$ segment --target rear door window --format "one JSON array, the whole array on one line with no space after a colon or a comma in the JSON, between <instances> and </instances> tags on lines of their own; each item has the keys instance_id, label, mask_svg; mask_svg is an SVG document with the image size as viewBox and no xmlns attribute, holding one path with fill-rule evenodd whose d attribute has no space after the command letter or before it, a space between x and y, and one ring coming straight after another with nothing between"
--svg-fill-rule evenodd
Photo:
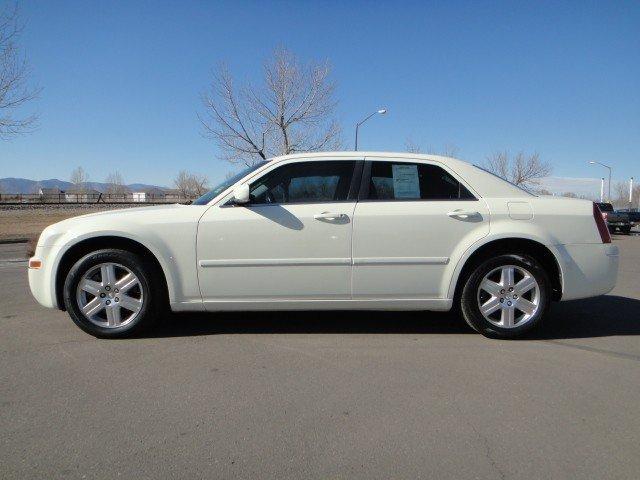
<instances>
[{"instance_id":1,"label":"rear door window","mask_svg":"<svg viewBox=\"0 0 640 480\"><path fill-rule=\"evenodd\" d=\"M370 200L475 200L475 198L467 188L444 169L436 165L419 163L372 161L371 166L371 173L366 198Z\"/></svg>"}]
</instances>

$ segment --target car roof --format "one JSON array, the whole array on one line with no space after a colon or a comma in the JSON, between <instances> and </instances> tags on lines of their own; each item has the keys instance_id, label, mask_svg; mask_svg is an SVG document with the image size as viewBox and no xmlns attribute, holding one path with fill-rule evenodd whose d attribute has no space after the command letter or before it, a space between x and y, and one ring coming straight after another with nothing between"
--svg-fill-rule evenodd
<instances>
[{"instance_id":1,"label":"car roof","mask_svg":"<svg viewBox=\"0 0 640 480\"><path fill-rule=\"evenodd\" d=\"M269 163L277 163L288 160L317 159L346 160L364 159L369 160L413 160L434 162L444 165L462 178L473 190L483 197L532 197L532 194L483 169L462 160L438 155L403 152L357 151L328 151L326 152L303 152L282 156L275 157L269 160Z\"/></svg>"},{"instance_id":2,"label":"car roof","mask_svg":"<svg viewBox=\"0 0 640 480\"><path fill-rule=\"evenodd\" d=\"M363 151L323 151L321 152L303 152L273 157L269 161L282 161L290 159L311 158L325 158L329 156L333 157L337 160L350 160L366 158L412 159L436 161L443 163L463 163L468 164L467 162L451 157L429 154L406 152Z\"/></svg>"}]
</instances>

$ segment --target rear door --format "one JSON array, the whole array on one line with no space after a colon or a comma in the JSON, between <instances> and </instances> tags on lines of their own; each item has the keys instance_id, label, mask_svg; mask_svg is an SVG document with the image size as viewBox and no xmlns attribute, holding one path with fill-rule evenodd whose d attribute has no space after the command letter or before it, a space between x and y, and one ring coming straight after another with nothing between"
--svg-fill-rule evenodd
<instances>
[{"instance_id":1,"label":"rear door","mask_svg":"<svg viewBox=\"0 0 640 480\"><path fill-rule=\"evenodd\" d=\"M475 196L457 175L442 164L412 159L386 159L366 158L360 194L354 216L353 245L353 299L380 298L410 298L419 299L446 298L449 276L448 264L470 245L489 233L489 212L485 202Z\"/></svg>"}]
</instances>

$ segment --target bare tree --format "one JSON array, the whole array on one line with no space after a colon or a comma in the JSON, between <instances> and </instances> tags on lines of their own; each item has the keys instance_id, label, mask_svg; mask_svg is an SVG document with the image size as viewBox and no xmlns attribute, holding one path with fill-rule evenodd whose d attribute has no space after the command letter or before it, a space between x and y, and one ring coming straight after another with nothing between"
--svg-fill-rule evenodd
<instances>
[{"instance_id":1,"label":"bare tree","mask_svg":"<svg viewBox=\"0 0 640 480\"><path fill-rule=\"evenodd\" d=\"M30 131L35 125L37 118L36 114L26 115L19 115L20 107L39 95L40 89L30 86L28 82L30 67L21 52L17 44L22 30L17 5L6 4L0 7L0 139L6 140L18 134Z\"/></svg>"},{"instance_id":2,"label":"bare tree","mask_svg":"<svg viewBox=\"0 0 640 480\"><path fill-rule=\"evenodd\" d=\"M215 74L208 91L202 98L205 110L199 117L206 135L215 140L223 151L225 160L234 163L243 163L250 166L271 156L307 151L318 151L337 147L340 142L340 128L333 118L336 102L334 98L334 84L330 79L331 68L328 63L313 63L307 66L301 64L293 54L284 48L275 50L272 58L264 64L264 82L259 86L249 84L238 87L226 66L222 65Z\"/></svg>"},{"instance_id":3,"label":"bare tree","mask_svg":"<svg viewBox=\"0 0 640 480\"><path fill-rule=\"evenodd\" d=\"M181 170L177 175L174 180L174 184L176 188L179 192L181 197L188 198L190 190L190 174L185 170Z\"/></svg>"},{"instance_id":4,"label":"bare tree","mask_svg":"<svg viewBox=\"0 0 640 480\"><path fill-rule=\"evenodd\" d=\"M182 197L187 198L192 198L202 196L208 189L208 180L206 176L190 173L185 170L181 170L174 180L174 185Z\"/></svg>"},{"instance_id":5,"label":"bare tree","mask_svg":"<svg viewBox=\"0 0 640 480\"><path fill-rule=\"evenodd\" d=\"M570 198L578 198L578 196L577 194L573 192L567 191L568 192L564 192L560 195L563 197Z\"/></svg>"},{"instance_id":6,"label":"bare tree","mask_svg":"<svg viewBox=\"0 0 640 480\"><path fill-rule=\"evenodd\" d=\"M194 174L192 177L192 192L195 197L200 197L208 191L209 187L209 182L207 176Z\"/></svg>"},{"instance_id":7,"label":"bare tree","mask_svg":"<svg viewBox=\"0 0 640 480\"><path fill-rule=\"evenodd\" d=\"M456 145L451 143L444 144L443 150L439 150L428 147L424 152L428 154L444 156L449 157L457 157L459 153L459 149ZM421 146L413 141L410 137L405 140L405 151L412 153L423 153Z\"/></svg>"},{"instance_id":8,"label":"bare tree","mask_svg":"<svg viewBox=\"0 0 640 480\"><path fill-rule=\"evenodd\" d=\"M404 143L404 147L406 152L413 153L421 153L421 149L420 145L414 142L412 138L407 138Z\"/></svg>"},{"instance_id":9,"label":"bare tree","mask_svg":"<svg viewBox=\"0 0 640 480\"><path fill-rule=\"evenodd\" d=\"M580 194L573 192L569 191L561 193L561 196L567 198L574 198L588 200L593 201L597 200L594 197L586 194L580 193Z\"/></svg>"},{"instance_id":10,"label":"bare tree","mask_svg":"<svg viewBox=\"0 0 640 480\"><path fill-rule=\"evenodd\" d=\"M107 176L105 182L108 184L106 193L113 195L123 195L128 192L128 188L125 186L123 176L118 171L114 171Z\"/></svg>"},{"instance_id":11,"label":"bare tree","mask_svg":"<svg viewBox=\"0 0 640 480\"><path fill-rule=\"evenodd\" d=\"M547 162L541 161L538 153L528 155L522 152L517 154L512 158L507 151L493 153L495 154L488 156L485 164L485 168L493 173L514 184L527 188L531 188L539 184L540 179L551 174L552 170L552 166Z\"/></svg>"},{"instance_id":12,"label":"bare tree","mask_svg":"<svg viewBox=\"0 0 640 480\"><path fill-rule=\"evenodd\" d=\"M613 190L611 202L618 208L629 208L629 182L616 182L613 186ZM632 207L637 209L640 199L640 185L634 185L632 192Z\"/></svg>"},{"instance_id":13,"label":"bare tree","mask_svg":"<svg viewBox=\"0 0 640 480\"><path fill-rule=\"evenodd\" d=\"M174 186L178 191L181 197L186 197L188 190L188 174L185 170L181 170L177 175L174 180Z\"/></svg>"},{"instance_id":14,"label":"bare tree","mask_svg":"<svg viewBox=\"0 0 640 480\"><path fill-rule=\"evenodd\" d=\"M451 157L455 158L459 155L459 151L458 147L454 144L450 143L446 143L443 148L442 153L439 154L447 157Z\"/></svg>"},{"instance_id":15,"label":"bare tree","mask_svg":"<svg viewBox=\"0 0 640 480\"><path fill-rule=\"evenodd\" d=\"M80 166L72 171L70 178L70 182L74 185L73 189L75 193L81 193L87 191L87 184L89 177L84 168Z\"/></svg>"}]
</instances>

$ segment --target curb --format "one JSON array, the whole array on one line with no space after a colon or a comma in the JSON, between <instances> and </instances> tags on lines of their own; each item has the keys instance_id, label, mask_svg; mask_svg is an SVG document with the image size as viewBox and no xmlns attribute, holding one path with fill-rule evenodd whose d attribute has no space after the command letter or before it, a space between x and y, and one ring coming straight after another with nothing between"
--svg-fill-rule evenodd
<instances>
[{"instance_id":1,"label":"curb","mask_svg":"<svg viewBox=\"0 0 640 480\"><path fill-rule=\"evenodd\" d=\"M4 240L0 239L0 244L13 244L26 243L30 240L26 238L17 238L15 239L6 239Z\"/></svg>"}]
</instances>

